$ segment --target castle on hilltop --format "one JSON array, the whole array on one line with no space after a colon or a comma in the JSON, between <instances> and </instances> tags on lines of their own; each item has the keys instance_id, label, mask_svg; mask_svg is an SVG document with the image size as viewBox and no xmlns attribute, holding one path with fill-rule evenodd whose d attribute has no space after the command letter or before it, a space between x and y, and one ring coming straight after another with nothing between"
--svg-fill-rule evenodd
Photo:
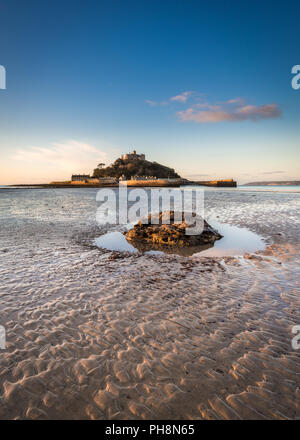
<instances>
[{"instance_id":1,"label":"castle on hilltop","mask_svg":"<svg viewBox=\"0 0 300 440\"><path fill-rule=\"evenodd\" d=\"M145 160L145 154L137 154L135 149L134 151L133 149L132 153L122 154L121 157L122 160Z\"/></svg>"}]
</instances>

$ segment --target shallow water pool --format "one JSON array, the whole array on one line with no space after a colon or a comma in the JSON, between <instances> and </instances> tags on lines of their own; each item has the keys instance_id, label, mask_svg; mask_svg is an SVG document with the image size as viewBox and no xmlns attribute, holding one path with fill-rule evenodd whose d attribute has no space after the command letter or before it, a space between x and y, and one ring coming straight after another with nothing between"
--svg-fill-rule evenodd
<instances>
[{"instance_id":1,"label":"shallow water pool","mask_svg":"<svg viewBox=\"0 0 300 440\"><path fill-rule=\"evenodd\" d=\"M263 250L265 249L265 244L263 238L247 229L220 223L215 221L210 221L210 224L224 237L221 239L216 241L213 246L204 246L181 248L174 248L167 247L163 249L153 246L153 250L143 252L149 254L176 254L184 256L202 256L213 257L234 256L238 256ZM138 253L140 251L131 244L121 232L116 231L107 233L95 239L95 244L100 248L113 251Z\"/></svg>"}]
</instances>

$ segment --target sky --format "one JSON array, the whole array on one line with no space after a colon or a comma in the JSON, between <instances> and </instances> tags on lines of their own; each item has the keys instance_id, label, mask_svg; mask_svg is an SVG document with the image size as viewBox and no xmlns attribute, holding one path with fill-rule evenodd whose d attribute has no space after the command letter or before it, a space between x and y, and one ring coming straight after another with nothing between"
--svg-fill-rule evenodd
<instances>
[{"instance_id":1,"label":"sky","mask_svg":"<svg viewBox=\"0 0 300 440\"><path fill-rule=\"evenodd\" d=\"M184 177L201 180L233 178L240 183L261 180L300 180L300 91L292 88L292 67L300 64L299 1L210 1L199 0L119 0L96 1L88 0L0 0L0 72L0 88L4 69L6 73L6 89L0 89L0 184L41 183L57 180L69 180L72 173L91 173L100 161L108 165L121 155L134 149L145 154L147 159L172 167Z\"/></svg>"}]
</instances>

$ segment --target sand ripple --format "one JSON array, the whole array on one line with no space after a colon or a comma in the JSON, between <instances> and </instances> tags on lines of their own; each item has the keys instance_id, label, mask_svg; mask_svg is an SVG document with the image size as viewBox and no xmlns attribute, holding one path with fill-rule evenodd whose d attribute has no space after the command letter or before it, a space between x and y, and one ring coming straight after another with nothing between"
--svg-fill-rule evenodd
<instances>
[{"instance_id":1,"label":"sand ripple","mask_svg":"<svg viewBox=\"0 0 300 440\"><path fill-rule=\"evenodd\" d=\"M274 242L265 252L240 258L211 259L150 255L115 255L87 247L80 237L92 237L95 231L91 226L47 221L36 223L32 234L32 224L12 230L12 224L4 224L1 230L1 245L5 252L0 253L0 324L7 328L7 349L0 352L0 419L181 419L300 419L300 352L291 348L292 326L300 324L299 270L300 246L296 233L299 227L299 217L292 211L290 224L284 212L280 212L268 236L268 225L258 231ZM270 195L264 196L267 211L253 211L253 216L244 219L244 225L254 229L254 217L276 211ZM227 214L234 225L234 206L229 205ZM215 208L217 201L211 200L211 213ZM223 210L222 197L219 202L219 212Z\"/></svg>"}]
</instances>

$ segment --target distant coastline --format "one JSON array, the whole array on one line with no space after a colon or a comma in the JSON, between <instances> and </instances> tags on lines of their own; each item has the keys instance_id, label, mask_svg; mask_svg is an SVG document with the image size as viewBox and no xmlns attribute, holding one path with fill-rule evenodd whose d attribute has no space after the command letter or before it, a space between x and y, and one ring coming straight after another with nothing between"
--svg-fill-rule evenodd
<instances>
[{"instance_id":1,"label":"distant coastline","mask_svg":"<svg viewBox=\"0 0 300 440\"><path fill-rule=\"evenodd\" d=\"M260 181L256 182L252 182L241 185L239 186L300 186L300 181Z\"/></svg>"}]
</instances>

